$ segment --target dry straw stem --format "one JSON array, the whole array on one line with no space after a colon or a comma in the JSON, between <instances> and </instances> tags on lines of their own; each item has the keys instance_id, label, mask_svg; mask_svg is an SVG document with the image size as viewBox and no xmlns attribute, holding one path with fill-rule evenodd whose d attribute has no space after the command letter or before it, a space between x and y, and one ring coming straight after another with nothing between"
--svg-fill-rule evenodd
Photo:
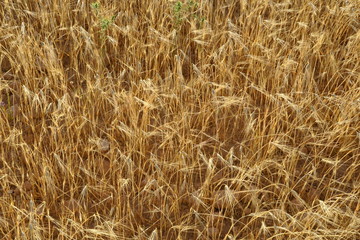
<instances>
[{"instance_id":1,"label":"dry straw stem","mask_svg":"<svg viewBox=\"0 0 360 240\"><path fill-rule=\"evenodd\" d=\"M95 13L90 1L60 0L46 1L24 0L5 0L0 3L0 239L335 239L360 239L360 22L360 4L358 0L230 1L199 0L177 23L174 14L175 1L99 1L99 11ZM103 19L113 19L105 28L98 23ZM205 20L199 25L199 16Z\"/></svg>"}]
</instances>

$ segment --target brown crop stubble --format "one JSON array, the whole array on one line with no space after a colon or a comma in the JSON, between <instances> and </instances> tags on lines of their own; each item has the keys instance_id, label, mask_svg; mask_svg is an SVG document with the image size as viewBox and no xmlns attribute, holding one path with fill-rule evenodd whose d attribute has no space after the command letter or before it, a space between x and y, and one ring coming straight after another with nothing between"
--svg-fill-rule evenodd
<instances>
[{"instance_id":1,"label":"brown crop stubble","mask_svg":"<svg viewBox=\"0 0 360 240\"><path fill-rule=\"evenodd\" d=\"M197 14L206 20L200 25L192 18L183 20L180 27L174 24L173 1L100 1L101 10L98 15L93 12L88 1L8 1L0 2L0 103L0 238L7 239L149 239L306 239L359 239L360 143L360 60L360 9L358 0L280 1L199 1ZM116 20L104 32L99 25L99 16L115 16Z\"/></svg>"}]
</instances>

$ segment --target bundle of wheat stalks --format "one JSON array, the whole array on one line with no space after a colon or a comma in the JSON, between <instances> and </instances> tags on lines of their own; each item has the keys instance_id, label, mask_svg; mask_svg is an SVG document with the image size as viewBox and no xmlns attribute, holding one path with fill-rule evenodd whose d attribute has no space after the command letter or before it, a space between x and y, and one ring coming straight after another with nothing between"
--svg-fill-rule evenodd
<instances>
[{"instance_id":1,"label":"bundle of wheat stalks","mask_svg":"<svg viewBox=\"0 0 360 240\"><path fill-rule=\"evenodd\" d=\"M2 0L0 7L0 239L320 239L360 239L360 2L356 0L263 0L196 0L169 1L164 0L104 1L72 0Z\"/></svg>"}]
</instances>

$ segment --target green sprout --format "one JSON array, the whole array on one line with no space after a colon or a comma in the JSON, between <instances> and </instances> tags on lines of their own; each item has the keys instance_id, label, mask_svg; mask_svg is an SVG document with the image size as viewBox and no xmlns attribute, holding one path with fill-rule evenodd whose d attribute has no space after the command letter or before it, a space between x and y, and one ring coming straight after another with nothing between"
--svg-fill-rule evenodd
<instances>
[{"instance_id":1,"label":"green sprout","mask_svg":"<svg viewBox=\"0 0 360 240\"><path fill-rule=\"evenodd\" d=\"M95 13L96 11L96 16L99 12L100 7L100 3L98 2L92 2L94 3L90 3L92 4L90 5L92 9L94 9Z\"/></svg>"},{"instance_id":2,"label":"green sprout","mask_svg":"<svg viewBox=\"0 0 360 240\"><path fill-rule=\"evenodd\" d=\"M106 48L107 31L110 27L115 21L117 16L117 12L114 16L109 17L103 14L103 12L101 8L101 4L98 2L94 2L90 4L90 5L92 9L95 13L97 24L95 25L100 27L100 31L99 32L100 34L98 39L100 44L101 52L102 57L105 58Z\"/></svg>"},{"instance_id":3,"label":"green sprout","mask_svg":"<svg viewBox=\"0 0 360 240\"><path fill-rule=\"evenodd\" d=\"M174 21L177 28L182 23L184 19L190 20L194 19L199 24L203 23L205 19L204 17L200 16L198 12L199 10L199 6L197 2L193 0L189 0L185 2L179 1L178 1L174 3L173 8Z\"/></svg>"},{"instance_id":4,"label":"green sprout","mask_svg":"<svg viewBox=\"0 0 360 240\"><path fill-rule=\"evenodd\" d=\"M102 30L104 30L108 29L109 26L112 22L110 19L104 18L102 20L101 18L100 25Z\"/></svg>"},{"instance_id":5,"label":"green sprout","mask_svg":"<svg viewBox=\"0 0 360 240\"><path fill-rule=\"evenodd\" d=\"M98 2L95 2L91 3L91 8L95 9L99 9L100 7L100 3Z\"/></svg>"},{"instance_id":6,"label":"green sprout","mask_svg":"<svg viewBox=\"0 0 360 240\"><path fill-rule=\"evenodd\" d=\"M182 21L182 7L183 3L179 1L175 3L174 7L174 11L175 21L176 25L179 25Z\"/></svg>"},{"instance_id":7,"label":"green sprout","mask_svg":"<svg viewBox=\"0 0 360 240\"><path fill-rule=\"evenodd\" d=\"M117 16L117 13L115 16L114 14L111 18L102 16L101 18L100 16L99 24L102 32L106 31L109 27L115 20ZM97 16L98 14L101 6L99 2L92 2L90 6L96 13Z\"/></svg>"}]
</instances>

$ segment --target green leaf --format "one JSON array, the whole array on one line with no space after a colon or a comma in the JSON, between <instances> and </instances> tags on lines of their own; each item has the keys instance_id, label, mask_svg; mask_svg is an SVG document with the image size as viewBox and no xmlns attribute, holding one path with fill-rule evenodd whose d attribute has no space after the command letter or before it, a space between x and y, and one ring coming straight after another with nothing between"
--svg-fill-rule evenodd
<instances>
[{"instance_id":1,"label":"green leaf","mask_svg":"<svg viewBox=\"0 0 360 240\"><path fill-rule=\"evenodd\" d=\"M95 9L99 9L100 7L100 3L98 2L93 2L92 4L91 2L91 6L90 4L91 8Z\"/></svg>"}]
</instances>

